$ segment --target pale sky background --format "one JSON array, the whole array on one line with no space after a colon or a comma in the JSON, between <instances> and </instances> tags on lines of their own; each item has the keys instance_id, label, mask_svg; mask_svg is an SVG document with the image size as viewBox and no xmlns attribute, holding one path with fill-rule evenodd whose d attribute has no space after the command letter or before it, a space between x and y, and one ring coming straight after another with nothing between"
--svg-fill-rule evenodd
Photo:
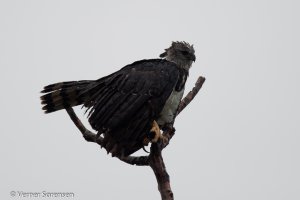
<instances>
[{"instance_id":1,"label":"pale sky background","mask_svg":"<svg viewBox=\"0 0 300 200\"><path fill-rule=\"evenodd\" d=\"M85 142L77 129L64 111L46 115L42 112L39 98L42 87L53 82L87 79L96 79L109 74L134 61L146 58L155 58L175 40L183 40L194 44L197 60L190 72L186 92L191 89L199 75L205 76L207 80L199 94L183 113L178 117L175 125L177 131L169 146L163 152L175 199L226 200L300 200L300 194L300 104L300 58L299 0L256 0L248 1L232 0L224 1L218 0L152 1L130 0L126 1L24 0L0 0L0 40L1 92L0 189L0 199L29 199L9 196L11 191L35 192L74 192L77 200L118 200L122 199L147 200L160 199L154 174L149 167L139 167L128 165L107 155L105 151L95 144ZM80 117L84 117L80 110L76 109Z\"/></svg>"}]
</instances>

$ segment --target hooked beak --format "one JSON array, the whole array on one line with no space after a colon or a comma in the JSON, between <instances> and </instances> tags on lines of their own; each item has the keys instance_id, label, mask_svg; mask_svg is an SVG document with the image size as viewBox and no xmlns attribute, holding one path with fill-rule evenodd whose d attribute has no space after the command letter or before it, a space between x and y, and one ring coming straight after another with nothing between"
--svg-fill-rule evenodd
<instances>
[{"instance_id":1,"label":"hooked beak","mask_svg":"<svg viewBox=\"0 0 300 200\"><path fill-rule=\"evenodd\" d=\"M196 57L193 53L193 55L191 55L191 59L194 63L196 61Z\"/></svg>"}]
</instances>

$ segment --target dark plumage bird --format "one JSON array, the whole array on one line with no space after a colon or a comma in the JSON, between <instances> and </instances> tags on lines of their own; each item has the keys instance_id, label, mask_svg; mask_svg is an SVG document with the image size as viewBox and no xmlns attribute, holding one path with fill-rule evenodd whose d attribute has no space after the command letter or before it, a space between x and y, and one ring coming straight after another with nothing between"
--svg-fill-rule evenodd
<instances>
[{"instance_id":1,"label":"dark plumage bird","mask_svg":"<svg viewBox=\"0 0 300 200\"><path fill-rule=\"evenodd\" d=\"M173 42L171 46L160 55L161 59L152 59L137 61L124 67L118 71L112 74L97 80L88 80L64 82L57 83L46 86L41 92L46 94L40 97L45 113L49 113L73 106L82 105L87 108L89 121L93 129L97 131L99 135L103 135L104 139L103 147L113 155L124 156L128 156L146 145L149 141L156 142L160 135L160 129L173 122L180 102L183 95L185 83L188 75L189 69L195 59L195 52L193 46L185 42Z\"/></svg>"}]
</instances>

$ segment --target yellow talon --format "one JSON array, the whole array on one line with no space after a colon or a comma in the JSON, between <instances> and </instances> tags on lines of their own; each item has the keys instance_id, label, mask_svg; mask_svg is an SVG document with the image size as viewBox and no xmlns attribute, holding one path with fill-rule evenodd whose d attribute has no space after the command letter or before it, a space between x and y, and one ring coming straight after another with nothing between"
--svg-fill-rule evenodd
<instances>
[{"instance_id":1,"label":"yellow talon","mask_svg":"<svg viewBox=\"0 0 300 200\"><path fill-rule=\"evenodd\" d=\"M152 143L156 143L159 139L161 136L162 138L161 132L159 126L155 120L154 119L151 130L150 129L150 134L151 132L154 133L153 137L150 138Z\"/></svg>"},{"instance_id":2,"label":"yellow talon","mask_svg":"<svg viewBox=\"0 0 300 200\"><path fill-rule=\"evenodd\" d=\"M160 138L162 137L161 132L159 126L155 120L154 119L152 126L152 127L148 135L144 138L143 143L144 146L148 146L149 142L156 143L159 139Z\"/></svg>"}]
</instances>

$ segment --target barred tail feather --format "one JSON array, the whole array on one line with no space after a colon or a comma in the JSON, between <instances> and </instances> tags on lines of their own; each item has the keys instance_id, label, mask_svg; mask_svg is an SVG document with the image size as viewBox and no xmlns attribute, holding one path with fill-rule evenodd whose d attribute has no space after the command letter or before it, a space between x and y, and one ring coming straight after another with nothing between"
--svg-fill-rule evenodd
<instances>
[{"instance_id":1,"label":"barred tail feather","mask_svg":"<svg viewBox=\"0 0 300 200\"><path fill-rule=\"evenodd\" d=\"M93 81L84 80L82 81L78 81L62 82L49 85L44 87L44 89L40 92L43 93L47 93L40 97L41 101L41 104L43 105L42 109L46 112L44 113L49 113L63 109L69 107L71 107L85 103L89 98L88 89L91 83L95 82Z\"/></svg>"}]
</instances>

